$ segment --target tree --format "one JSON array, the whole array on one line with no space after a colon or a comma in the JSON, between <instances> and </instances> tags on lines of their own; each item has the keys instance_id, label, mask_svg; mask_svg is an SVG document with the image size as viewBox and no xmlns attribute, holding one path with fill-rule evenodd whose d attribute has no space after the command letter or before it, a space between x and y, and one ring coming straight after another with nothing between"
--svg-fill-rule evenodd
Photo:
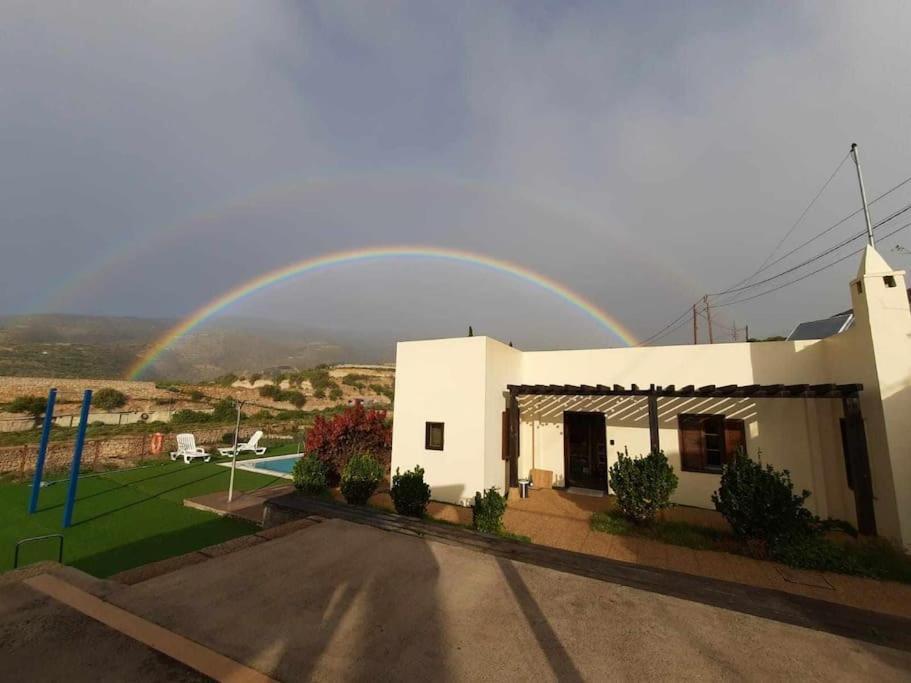
<instances>
[{"instance_id":1,"label":"tree","mask_svg":"<svg viewBox=\"0 0 911 683\"><path fill-rule=\"evenodd\" d=\"M385 411L366 410L362 405L358 404L328 419L322 416L317 416L306 437L306 452L315 455L325 463L333 484L337 482L341 472L351 457L356 454L370 454L377 458L384 466L389 467L392 433Z\"/></svg>"},{"instance_id":2,"label":"tree","mask_svg":"<svg viewBox=\"0 0 911 683\"><path fill-rule=\"evenodd\" d=\"M111 388L102 388L93 395L92 400L92 405L102 410L112 411L122 407L127 403L127 396L118 390Z\"/></svg>"}]
</instances>

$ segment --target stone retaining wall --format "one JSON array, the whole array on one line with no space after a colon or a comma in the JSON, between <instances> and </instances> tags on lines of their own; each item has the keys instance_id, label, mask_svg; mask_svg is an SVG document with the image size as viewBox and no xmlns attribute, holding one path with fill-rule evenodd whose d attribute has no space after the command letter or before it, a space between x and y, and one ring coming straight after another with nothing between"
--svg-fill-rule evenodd
<instances>
[{"instance_id":1,"label":"stone retaining wall","mask_svg":"<svg viewBox=\"0 0 911 683\"><path fill-rule=\"evenodd\" d=\"M176 449L176 434L164 434L163 447L158 455L150 453L152 434L133 435L102 439L87 440L84 445L82 457L82 469L95 470L132 467L146 460L164 457L171 451ZM0 447L0 475L11 475L17 477L25 477L34 473L38 450L37 443L19 446ZM47 452L45 470L49 472L69 470L75 441L50 441ZM210 446L220 443L222 435L231 429L222 425L204 429L195 429L193 433L198 445ZM242 426L239 437L245 441L256 430Z\"/></svg>"}]
</instances>

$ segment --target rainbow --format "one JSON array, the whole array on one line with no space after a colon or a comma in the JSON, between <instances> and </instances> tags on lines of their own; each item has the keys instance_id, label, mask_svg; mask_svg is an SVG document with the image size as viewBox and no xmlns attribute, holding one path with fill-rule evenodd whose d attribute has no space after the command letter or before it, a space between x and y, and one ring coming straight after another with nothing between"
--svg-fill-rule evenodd
<instances>
[{"instance_id":1,"label":"rainbow","mask_svg":"<svg viewBox=\"0 0 911 683\"><path fill-rule=\"evenodd\" d=\"M504 260L457 249L423 246L387 246L334 252L302 260L267 272L246 281L217 297L187 316L157 339L128 370L127 375L129 379L138 379L173 343L216 314L229 306L262 290L300 275L330 268L339 265L397 258L425 258L474 265L518 278L550 292L580 310L629 346L637 345L638 341L624 325L584 297L546 276L519 265Z\"/></svg>"}]
</instances>

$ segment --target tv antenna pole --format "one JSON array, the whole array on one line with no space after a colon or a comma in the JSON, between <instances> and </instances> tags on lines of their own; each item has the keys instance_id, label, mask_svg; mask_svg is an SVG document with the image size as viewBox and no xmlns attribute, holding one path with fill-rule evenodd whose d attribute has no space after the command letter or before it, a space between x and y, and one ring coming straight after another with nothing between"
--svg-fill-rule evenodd
<instances>
[{"instance_id":1,"label":"tv antenna pole","mask_svg":"<svg viewBox=\"0 0 911 683\"><path fill-rule=\"evenodd\" d=\"M852 142L851 151L856 168L865 219L868 242L870 246L874 246L874 239L873 232L864 185L857 149L858 145Z\"/></svg>"}]
</instances>

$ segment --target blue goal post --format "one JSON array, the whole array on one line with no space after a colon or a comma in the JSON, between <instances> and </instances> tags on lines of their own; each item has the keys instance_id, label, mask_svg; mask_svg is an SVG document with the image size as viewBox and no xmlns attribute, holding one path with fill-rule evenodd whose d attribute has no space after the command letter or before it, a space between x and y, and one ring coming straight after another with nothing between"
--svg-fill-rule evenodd
<instances>
[{"instance_id":1,"label":"blue goal post","mask_svg":"<svg viewBox=\"0 0 911 683\"><path fill-rule=\"evenodd\" d=\"M39 500L40 489L43 481L43 474L50 433L53 421L53 416L56 400L57 392L57 388L51 388L49 392L45 409L44 420L40 442L36 462L31 493L29 501L28 513L32 514L36 512Z\"/></svg>"},{"instance_id":2,"label":"blue goal post","mask_svg":"<svg viewBox=\"0 0 911 683\"><path fill-rule=\"evenodd\" d=\"M82 453L92 397L92 390L86 389L84 393L77 434L72 460L69 485L64 511L63 527L67 529L71 526L81 462Z\"/></svg>"}]
</instances>

